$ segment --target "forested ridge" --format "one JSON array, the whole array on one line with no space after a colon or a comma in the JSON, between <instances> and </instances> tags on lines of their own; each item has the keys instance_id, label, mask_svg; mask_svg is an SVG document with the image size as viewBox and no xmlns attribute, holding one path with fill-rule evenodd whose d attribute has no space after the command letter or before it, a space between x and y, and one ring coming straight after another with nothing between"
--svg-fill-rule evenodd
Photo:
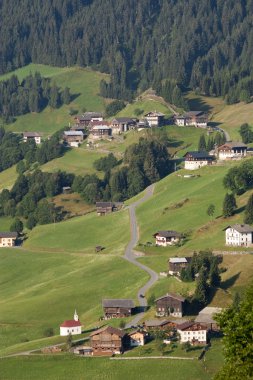
<instances>
[{"instance_id":1,"label":"forested ridge","mask_svg":"<svg viewBox=\"0 0 253 380\"><path fill-rule=\"evenodd\" d=\"M131 98L137 87L143 90L152 85L158 89L163 79L175 80L179 85L189 86L208 95L226 95L230 104L242 98L246 99L253 94L253 62L252 58L253 44L253 0L116 0L33 0L1 0L0 5L0 31L1 35L0 56L0 71L3 73L32 62L61 66L77 64L81 66L91 66L112 75L111 85L103 90L105 95L116 98Z\"/></svg>"}]
</instances>

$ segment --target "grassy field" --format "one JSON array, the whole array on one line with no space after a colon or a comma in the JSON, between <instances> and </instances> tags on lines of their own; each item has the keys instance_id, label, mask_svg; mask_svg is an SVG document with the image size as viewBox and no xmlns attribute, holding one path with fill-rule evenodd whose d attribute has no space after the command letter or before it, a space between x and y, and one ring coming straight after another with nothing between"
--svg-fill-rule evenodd
<instances>
[{"instance_id":1,"label":"grassy field","mask_svg":"<svg viewBox=\"0 0 253 380\"><path fill-rule=\"evenodd\" d=\"M69 105L65 105L57 109L52 109L48 107L42 112L38 114L34 113L25 115L18 117L15 123L7 126L9 130L20 132L25 131L37 131L41 132L46 136L67 125L73 121L73 117L70 116L68 111L71 108L80 112L84 108L88 110L103 111L105 106L103 98L98 95L99 91L99 84L101 79L109 77L104 74L87 69L76 67L66 68L60 68L37 64L31 64L6 75L0 76L0 80L3 80L15 73L21 80L30 73L40 72L42 76L51 78L61 88L68 86L73 97L72 101Z\"/></svg>"},{"instance_id":2,"label":"grassy field","mask_svg":"<svg viewBox=\"0 0 253 380\"><path fill-rule=\"evenodd\" d=\"M148 99L139 97L137 100L130 104L129 104L121 111L115 116L120 117L136 117L135 110L138 109L142 111L142 113L137 117L139 118L143 117L145 114L151 111L155 111L164 113L167 116L171 115L171 112L167 106L159 101L154 100L152 99Z\"/></svg>"},{"instance_id":3,"label":"grassy field","mask_svg":"<svg viewBox=\"0 0 253 380\"><path fill-rule=\"evenodd\" d=\"M0 276L1 280L0 297L1 316L0 321L0 355L13 352L13 345L24 343L23 346L14 347L14 351L27 350L27 342L43 338L45 329L52 327L57 336L59 332L59 324L66 319L71 319L76 308L85 329L99 325L98 319L102 314L101 302L102 298L111 298L130 297L135 299L138 287L147 282L147 275L139 269L128 263L120 257L97 254L88 255L76 254L30 252L17 248L15 249L0 249ZM35 347L43 347L43 342L35 342Z\"/></svg>"},{"instance_id":4,"label":"grassy field","mask_svg":"<svg viewBox=\"0 0 253 380\"><path fill-rule=\"evenodd\" d=\"M15 358L3 359L1 362L1 369L0 380L31 380L36 378L38 380L66 380L70 378L74 380L84 380L88 379L101 380L115 380L119 379L126 380L151 380L149 379L158 380L210 380L217 369L217 364L214 372L213 367L212 358L209 363L205 362L206 368L205 370L203 363L196 360L191 361L173 360L164 360L160 359L156 360L147 359L138 361L134 360L128 361L123 361L95 358L82 358L67 356L49 357L37 357Z\"/></svg>"},{"instance_id":5,"label":"grassy field","mask_svg":"<svg viewBox=\"0 0 253 380\"><path fill-rule=\"evenodd\" d=\"M9 231L11 225L13 221L14 220L10 217L0 217L0 231Z\"/></svg>"},{"instance_id":6,"label":"grassy field","mask_svg":"<svg viewBox=\"0 0 253 380\"><path fill-rule=\"evenodd\" d=\"M1 191L5 188L11 188L13 185L18 176L17 172L16 171L16 165L12 166L12 167L1 172L0 173L0 191Z\"/></svg>"}]
</instances>

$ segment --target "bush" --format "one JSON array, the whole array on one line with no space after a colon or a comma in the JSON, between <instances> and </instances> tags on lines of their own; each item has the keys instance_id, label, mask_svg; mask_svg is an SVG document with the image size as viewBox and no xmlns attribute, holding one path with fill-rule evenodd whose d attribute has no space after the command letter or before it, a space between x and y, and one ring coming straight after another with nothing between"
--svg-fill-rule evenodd
<instances>
[{"instance_id":1,"label":"bush","mask_svg":"<svg viewBox=\"0 0 253 380\"><path fill-rule=\"evenodd\" d=\"M54 335L54 329L52 327L48 327L50 328L46 328L44 331L44 334L42 334L46 337L50 337Z\"/></svg>"}]
</instances>

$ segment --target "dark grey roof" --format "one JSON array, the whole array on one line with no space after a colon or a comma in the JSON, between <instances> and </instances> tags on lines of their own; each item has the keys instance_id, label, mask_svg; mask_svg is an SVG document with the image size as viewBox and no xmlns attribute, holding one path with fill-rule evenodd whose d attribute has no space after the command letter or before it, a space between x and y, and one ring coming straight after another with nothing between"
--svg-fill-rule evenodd
<instances>
[{"instance_id":1,"label":"dark grey roof","mask_svg":"<svg viewBox=\"0 0 253 380\"><path fill-rule=\"evenodd\" d=\"M202 111L189 111L185 113L184 116L185 117L194 117L203 115L205 113Z\"/></svg>"},{"instance_id":2,"label":"dark grey roof","mask_svg":"<svg viewBox=\"0 0 253 380\"><path fill-rule=\"evenodd\" d=\"M185 298L177 294L171 293L167 293L167 294L156 299L155 301L157 301L168 297L176 299L182 302L186 301L185 300Z\"/></svg>"},{"instance_id":3,"label":"dark grey roof","mask_svg":"<svg viewBox=\"0 0 253 380\"><path fill-rule=\"evenodd\" d=\"M0 238L16 238L18 237L18 233L16 232L0 232Z\"/></svg>"},{"instance_id":4,"label":"dark grey roof","mask_svg":"<svg viewBox=\"0 0 253 380\"><path fill-rule=\"evenodd\" d=\"M210 153L207 152L190 151L188 152L183 156L185 157L190 156L195 159L207 159L212 160L214 157L208 154Z\"/></svg>"},{"instance_id":5,"label":"dark grey roof","mask_svg":"<svg viewBox=\"0 0 253 380\"><path fill-rule=\"evenodd\" d=\"M115 121L119 123L135 123L135 120L131 119L133 118L123 117L118 117L116 118L115 118L111 121L113 122Z\"/></svg>"},{"instance_id":6,"label":"dark grey roof","mask_svg":"<svg viewBox=\"0 0 253 380\"><path fill-rule=\"evenodd\" d=\"M179 237L182 235L179 232L171 230L166 230L168 231L158 231L157 234L156 232L154 236L158 235L158 234L163 237L167 238L172 237Z\"/></svg>"},{"instance_id":7,"label":"dark grey roof","mask_svg":"<svg viewBox=\"0 0 253 380\"><path fill-rule=\"evenodd\" d=\"M91 333L90 336L91 337L106 331L107 333L117 335L120 337L122 337L126 335L127 334L123 331L119 329L109 326L105 326Z\"/></svg>"},{"instance_id":8,"label":"dark grey roof","mask_svg":"<svg viewBox=\"0 0 253 380\"><path fill-rule=\"evenodd\" d=\"M129 299L104 299L102 302L103 307L115 307L130 308L134 308L135 306L133 300Z\"/></svg>"},{"instance_id":9,"label":"dark grey roof","mask_svg":"<svg viewBox=\"0 0 253 380\"><path fill-rule=\"evenodd\" d=\"M23 132L23 136L25 137L29 137L27 138L32 137L30 138L35 137L42 137L42 135L40 133L36 132Z\"/></svg>"},{"instance_id":10,"label":"dark grey roof","mask_svg":"<svg viewBox=\"0 0 253 380\"><path fill-rule=\"evenodd\" d=\"M79 117L80 119L87 120L91 120L93 118L99 118L103 117L103 114L98 112L86 112L80 116Z\"/></svg>"},{"instance_id":11,"label":"dark grey roof","mask_svg":"<svg viewBox=\"0 0 253 380\"><path fill-rule=\"evenodd\" d=\"M109 207L114 207L114 203L110 202L96 202L96 207L100 207L104 208Z\"/></svg>"},{"instance_id":12,"label":"dark grey roof","mask_svg":"<svg viewBox=\"0 0 253 380\"><path fill-rule=\"evenodd\" d=\"M229 228L232 228L236 230L237 232L242 233L253 233L253 227L249 226L251 225L245 224L234 224L236 225L232 225L225 228L225 230Z\"/></svg>"},{"instance_id":13,"label":"dark grey roof","mask_svg":"<svg viewBox=\"0 0 253 380\"><path fill-rule=\"evenodd\" d=\"M157 327L165 325L168 323L172 322L168 320L147 320L149 321L145 321L145 326L150 327Z\"/></svg>"}]
</instances>

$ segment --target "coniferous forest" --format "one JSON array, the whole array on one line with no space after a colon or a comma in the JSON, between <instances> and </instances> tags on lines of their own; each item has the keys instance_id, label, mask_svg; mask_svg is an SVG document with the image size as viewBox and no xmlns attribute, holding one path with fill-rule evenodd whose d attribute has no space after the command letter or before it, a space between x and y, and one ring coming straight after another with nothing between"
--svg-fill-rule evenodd
<instances>
[{"instance_id":1,"label":"coniferous forest","mask_svg":"<svg viewBox=\"0 0 253 380\"><path fill-rule=\"evenodd\" d=\"M27 0L1 0L0 5L0 30L1 36L0 57L0 72L4 73L32 62L63 66L70 65L90 66L112 75L110 85L101 84L101 95L117 98L131 99L138 88L143 90L152 85L156 89L161 90L161 84L164 78L177 83L181 89L190 87L207 95L215 96L219 95L224 96L229 104L240 100L247 101L253 93L253 63L252 59L253 41L252 23L253 19L253 0L131 0L127 1L123 0L35 0L31 2Z\"/></svg>"}]
</instances>

